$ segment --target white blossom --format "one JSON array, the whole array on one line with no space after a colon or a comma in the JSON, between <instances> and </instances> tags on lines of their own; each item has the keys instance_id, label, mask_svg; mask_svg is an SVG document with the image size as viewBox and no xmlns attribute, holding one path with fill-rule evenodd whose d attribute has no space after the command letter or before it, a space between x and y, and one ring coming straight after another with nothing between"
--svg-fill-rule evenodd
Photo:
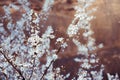
<instances>
[{"instance_id":1,"label":"white blossom","mask_svg":"<svg viewBox=\"0 0 120 80\"><path fill-rule=\"evenodd\" d=\"M88 54L88 49L85 45L81 44L78 40L74 39L73 40L74 44L77 46L78 50L78 54L82 54L87 56Z\"/></svg>"},{"instance_id":2,"label":"white blossom","mask_svg":"<svg viewBox=\"0 0 120 80\"><path fill-rule=\"evenodd\" d=\"M46 12L48 12L48 9L49 11L51 6L54 2L54 0L45 0L45 2L43 6L43 9L42 10Z\"/></svg>"},{"instance_id":3,"label":"white blossom","mask_svg":"<svg viewBox=\"0 0 120 80\"><path fill-rule=\"evenodd\" d=\"M117 73L116 72L115 76L110 74L111 73L107 73L108 80L119 80L119 77Z\"/></svg>"},{"instance_id":4,"label":"white blossom","mask_svg":"<svg viewBox=\"0 0 120 80\"><path fill-rule=\"evenodd\" d=\"M54 3L54 0L45 0L42 8L41 12L37 12L32 9L31 8L31 4L29 0L17 0L17 2L21 5L17 5L13 3L11 3L2 7L4 10L5 14L6 15L1 18L3 19L7 19L8 21L6 28L9 30L5 30L4 25L3 23L0 23L0 52L1 50L0 57L0 80L1 78L1 73L3 73L7 75L8 76L8 80L24 80L25 77L25 80L39 80L43 75L43 80L64 80L70 77L71 77L71 73L66 73L64 76L61 72L62 70L60 65L56 69L54 66L56 60L60 58L58 53L61 49L65 52L67 47L71 47L68 42L71 40L76 45L78 50L78 54L72 53L78 56L73 59L74 62L81 65L78 66L79 68L78 72L74 73L78 76L77 80L91 80L93 79L90 77L90 73L91 74L94 80L102 80L103 78L103 72L104 68L102 66L99 71L87 71L89 70L96 67L99 60L94 53L92 55L88 53L97 49L95 48L102 48L104 44L101 44L96 47L95 44L95 39L91 37L94 32L91 30L91 26L90 21L95 18L93 17L95 16L90 15L94 10L87 11L87 8L91 5L94 0L78 0L78 4L75 8L76 12L73 19L72 23L68 26L67 33L69 37L67 38L63 36L59 37L55 36L54 28L53 27L55 26L46 26L46 24L40 24L40 22L43 18L43 22L44 21L48 20L48 15L51 8ZM18 20L14 21L11 15L12 14L11 10L12 8L20 12L21 16L22 17ZM116 76L111 75L108 73L107 75L109 79L110 80L117 80L118 78L118 74L114 75ZM82 36L86 41L85 45L79 40L78 39ZM56 48L54 50L52 45L59 46L60 50L55 47ZM44 28L47 27L45 31L42 34L41 31ZM82 33L78 33L82 30L86 31L81 34ZM55 44L51 43L52 39L54 41L55 39ZM79 57L79 55L81 56L82 55L84 57ZM71 80L75 80L75 77L72 79ZM64 65L61 66L64 68ZM72 65L75 67L78 67L76 66ZM20 16L15 16L18 17ZM35 16L34 18L32 17ZM80 34L79 36L77 35Z\"/></svg>"}]
</instances>

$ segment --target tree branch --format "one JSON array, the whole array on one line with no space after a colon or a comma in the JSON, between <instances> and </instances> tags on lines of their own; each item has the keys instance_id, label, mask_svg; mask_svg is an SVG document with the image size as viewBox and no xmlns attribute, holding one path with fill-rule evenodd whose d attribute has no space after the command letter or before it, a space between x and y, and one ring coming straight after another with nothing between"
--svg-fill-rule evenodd
<instances>
[{"instance_id":1,"label":"tree branch","mask_svg":"<svg viewBox=\"0 0 120 80\"><path fill-rule=\"evenodd\" d=\"M40 80L44 80L43 79L51 65L55 62L54 58L50 63L49 65L45 70L41 78L40 79ZM56 53L57 54L60 52L61 48L61 46Z\"/></svg>"},{"instance_id":2,"label":"tree branch","mask_svg":"<svg viewBox=\"0 0 120 80\"><path fill-rule=\"evenodd\" d=\"M4 57L7 61L17 72L22 78L22 80L25 80L24 76L23 76L21 71L19 70L21 69L17 69L15 65L14 65L12 61L9 60L11 59L8 59L6 55L0 50L0 52Z\"/></svg>"},{"instance_id":3,"label":"tree branch","mask_svg":"<svg viewBox=\"0 0 120 80\"><path fill-rule=\"evenodd\" d=\"M35 65L35 56L33 60L32 72L28 80L30 80L32 77Z\"/></svg>"}]
</instances>

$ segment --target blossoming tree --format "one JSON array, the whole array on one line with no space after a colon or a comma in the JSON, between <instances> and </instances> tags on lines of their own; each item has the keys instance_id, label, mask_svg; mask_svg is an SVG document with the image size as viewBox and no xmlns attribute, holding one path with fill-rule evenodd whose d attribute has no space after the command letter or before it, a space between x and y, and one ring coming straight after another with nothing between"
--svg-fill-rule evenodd
<instances>
[{"instance_id":1,"label":"blossoming tree","mask_svg":"<svg viewBox=\"0 0 120 80\"><path fill-rule=\"evenodd\" d=\"M89 10L90 4L91 6L94 1L95 0L78 0L75 9L76 11L75 16L72 22L68 27L65 34L69 35L68 36L67 38L62 36L57 38L56 39L55 33L54 26L49 25L48 27L44 26L44 24L40 24L41 20L43 22L47 21L49 17L49 13L53 4L54 4L54 0L45 0L41 11L37 12L32 9L31 9L29 0L16 0L18 1L8 4L10 5L5 5L2 7L5 13L4 16L0 16L0 79L5 80L102 80L103 78L104 65L100 64L99 63L99 59L94 52L97 48L101 48L103 45L101 44L98 46L95 45L95 40L96 39L92 38L93 31L91 30L91 26L90 21L95 17L90 15L95 9L96 8L90 9ZM61 50L65 52L66 47L70 46L68 43L70 40L78 47L77 56L84 56L82 57L74 57L73 60L74 62L78 63L78 68L76 74L75 72L75 76L71 77L73 73L68 73L64 75L61 72L62 70L61 65L56 67L54 66L56 62L59 57L58 55ZM109 80L118 80L118 75L114 76L113 76L108 73ZM51 45L51 40L53 40L55 44L59 46L53 49ZM12 16L13 11L14 12L18 12L19 15L20 13L20 17L16 16ZM79 39L82 35L83 39L87 42L83 43L79 40ZM45 63L41 62L41 59L45 59Z\"/></svg>"}]
</instances>

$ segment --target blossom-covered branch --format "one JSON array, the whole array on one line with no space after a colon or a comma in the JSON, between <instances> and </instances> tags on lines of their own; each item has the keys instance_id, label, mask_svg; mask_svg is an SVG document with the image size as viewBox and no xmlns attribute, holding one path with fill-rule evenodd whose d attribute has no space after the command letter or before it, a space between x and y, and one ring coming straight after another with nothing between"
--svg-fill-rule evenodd
<instances>
[{"instance_id":1,"label":"blossom-covered branch","mask_svg":"<svg viewBox=\"0 0 120 80\"><path fill-rule=\"evenodd\" d=\"M9 54L5 52L7 51L4 51L4 52L0 50L0 52L4 57L7 61L14 69L17 73L18 71L18 73L22 78L22 80L26 80L25 79L21 71L20 72L20 68L19 70L15 64L13 64L13 62L9 59L8 58L5 54Z\"/></svg>"}]
</instances>

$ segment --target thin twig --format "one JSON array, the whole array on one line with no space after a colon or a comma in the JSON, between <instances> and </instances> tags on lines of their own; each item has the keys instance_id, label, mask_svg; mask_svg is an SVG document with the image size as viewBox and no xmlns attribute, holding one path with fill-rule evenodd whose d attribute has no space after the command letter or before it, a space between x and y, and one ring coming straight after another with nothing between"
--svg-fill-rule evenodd
<instances>
[{"instance_id":1,"label":"thin twig","mask_svg":"<svg viewBox=\"0 0 120 80\"><path fill-rule=\"evenodd\" d=\"M51 65L55 62L54 58L50 63L48 67L47 66L41 78L39 79L42 80L43 79ZM60 52L61 48L61 46L56 53L57 54Z\"/></svg>"},{"instance_id":2,"label":"thin twig","mask_svg":"<svg viewBox=\"0 0 120 80\"><path fill-rule=\"evenodd\" d=\"M39 79L42 80L43 79L51 65L54 63L54 60L52 60L49 65L45 70L41 78Z\"/></svg>"},{"instance_id":3,"label":"thin twig","mask_svg":"<svg viewBox=\"0 0 120 80\"><path fill-rule=\"evenodd\" d=\"M33 60L32 72L28 80L31 80L33 73L35 65L35 56Z\"/></svg>"},{"instance_id":4,"label":"thin twig","mask_svg":"<svg viewBox=\"0 0 120 80\"><path fill-rule=\"evenodd\" d=\"M6 55L0 50L0 52L4 57L7 61L18 73L22 78L22 80L26 80L25 79L20 70L21 69L17 69L15 65L14 65L12 61L9 60L11 59L8 59Z\"/></svg>"},{"instance_id":5,"label":"thin twig","mask_svg":"<svg viewBox=\"0 0 120 80\"><path fill-rule=\"evenodd\" d=\"M0 72L0 75L4 75L6 79L7 80L8 80L7 74L3 73L5 72ZM3 80L1 78L0 76L0 80ZM1 69L3 68L1 67L0 67Z\"/></svg>"}]
</instances>

